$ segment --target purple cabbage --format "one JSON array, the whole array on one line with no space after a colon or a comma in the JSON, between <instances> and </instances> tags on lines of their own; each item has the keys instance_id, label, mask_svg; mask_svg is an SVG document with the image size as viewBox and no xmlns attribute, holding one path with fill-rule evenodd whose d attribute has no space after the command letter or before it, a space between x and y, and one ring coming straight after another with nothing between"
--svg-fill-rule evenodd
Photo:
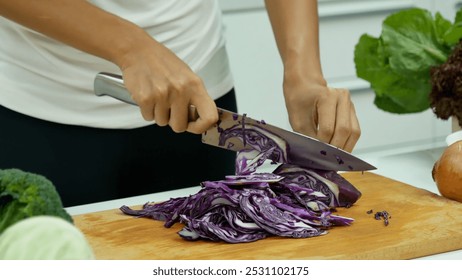
<instances>
[{"instance_id":1,"label":"purple cabbage","mask_svg":"<svg viewBox=\"0 0 462 280\"><path fill-rule=\"evenodd\" d=\"M320 228L312 227L311 225L303 222L290 212L279 208L272 204L270 198L266 195L264 193L253 190L248 191L243 193L240 202L241 209L259 226L272 235L292 237L297 238L317 236L322 234L325 232Z\"/></svg>"},{"instance_id":2,"label":"purple cabbage","mask_svg":"<svg viewBox=\"0 0 462 280\"><path fill-rule=\"evenodd\" d=\"M236 243L251 242L268 237L268 233L261 228L245 215L240 208L229 206L222 206L224 207L214 209L199 217L193 218L182 215L181 217L182 221L186 226L178 234L187 240L196 240L201 238L219 242L221 240L230 243Z\"/></svg>"},{"instance_id":3,"label":"purple cabbage","mask_svg":"<svg viewBox=\"0 0 462 280\"><path fill-rule=\"evenodd\" d=\"M361 197L361 193L350 183L334 171L324 171L309 169L287 164L281 164L271 173L258 173L257 169L266 161L284 160L287 155L285 141L261 128L250 127L246 124L220 131L223 144L228 137L241 137L243 141L252 147L238 153L236 161L236 174L227 176L221 181L205 181L201 183L201 189L195 194L185 197L172 198L167 201L159 203L146 203L141 210L135 210L123 205L119 210L128 215L151 218L157 220L164 221L164 226L169 227L178 222L185 225L178 233L184 239L193 241L201 239L234 243L252 242L271 236L281 236L295 238L306 238L326 234L328 229L334 226L346 226L352 223L353 219L333 214L336 207L350 207Z\"/></svg>"},{"instance_id":4,"label":"purple cabbage","mask_svg":"<svg viewBox=\"0 0 462 280\"><path fill-rule=\"evenodd\" d=\"M202 188L198 193L187 197L173 198L165 202L145 204L141 210L134 210L126 206L121 207L122 212L129 215L148 217L165 222L165 227L169 227L178 222L182 222L185 226L178 234L186 240L194 240L203 239L233 243L251 242L271 236L282 236L296 238L305 238L325 234L330 227L349 225L354 219L331 214L338 205L352 205L353 200L341 200L349 195L342 195L343 187L320 175L322 182L318 177L311 175L312 170L288 168L286 166L275 169L279 172L277 181L265 181L267 177L257 173L253 179L251 175L245 175L246 181L239 179L239 184L236 184L235 178L219 181L206 181L201 184ZM343 183L339 178L330 174L329 176ZM346 190L351 191L348 183ZM299 177L306 180L299 181ZM300 173L298 177L294 175ZM359 198L358 194L355 199Z\"/></svg>"},{"instance_id":5,"label":"purple cabbage","mask_svg":"<svg viewBox=\"0 0 462 280\"><path fill-rule=\"evenodd\" d=\"M304 168L287 164L282 164L272 172L284 178L278 182L280 188L287 188L296 193L307 196L303 189L309 189L323 194L319 196L319 201L323 202L329 207L348 207L354 204L361 196L360 191L335 171L328 171ZM309 199L301 199L306 202L313 201ZM326 197L320 197L323 195Z\"/></svg>"},{"instance_id":6,"label":"purple cabbage","mask_svg":"<svg viewBox=\"0 0 462 280\"><path fill-rule=\"evenodd\" d=\"M273 152L277 147L272 147L262 152L256 151L258 150L246 149L242 150L237 154L235 168L235 173L238 175L249 175L256 172L257 168L263 164L267 159L271 157Z\"/></svg>"},{"instance_id":7,"label":"purple cabbage","mask_svg":"<svg viewBox=\"0 0 462 280\"><path fill-rule=\"evenodd\" d=\"M219 146L225 146L226 141L232 138L240 139L244 146L250 146L255 151L259 153L270 153L266 157L274 162L287 162L287 151L288 147L286 141L264 129L263 127L254 125L246 122L244 127L243 123L223 130L220 133Z\"/></svg>"}]
</instances>

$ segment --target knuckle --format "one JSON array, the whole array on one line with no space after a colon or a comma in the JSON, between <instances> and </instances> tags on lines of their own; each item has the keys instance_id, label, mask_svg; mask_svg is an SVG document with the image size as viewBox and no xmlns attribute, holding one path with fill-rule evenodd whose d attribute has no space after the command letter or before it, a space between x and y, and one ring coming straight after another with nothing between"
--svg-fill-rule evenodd
<instances>
[{"instance_id":1,"label":"knuckle","mask_svg":"<svg viewBox=\"0 0 462 280\"><path fill-rule=\"evenodd\" d=\"M195 90L203 86L202 81L198 76L193 75L189 77L185 77L181 79L177 79L175 80L170 82L170 87L171 91L177 93L181 93L190 90Z\"/></svg>"},{"instance_id":2,"label":"knuckle","mask_svg":"<svg viewBox=\"0 0 462 280\"><path fill-rule=\"evenodd\" d=\"M193 133L199 134L204 132L215 125L218 121L218 116L201 116L201 118L200 122L196 122L194 126L187 130Z\"/></svg>"},{"instance_id":3,"label":"knuckle","mask_svg":"<svg viewBox=\"0 0 462 280\"><path fill-rule=\"evenodd\" d=\"M289 115L289 121L291 126L293 130L297 132L302 133L304 127L302 123L296 118L291 118Z\"/></svg>"},{"instance_id":4,"label":"knuckle","mask_svg":"<svg viewBox=\"0 0 462 280\"><path fill-rule=\"evenodd\" d=\"M158 84L154 85L152 90L153 98L155 98L157 100L162 101L167 100L169 91L167 86L166 86L162 84Z\"/></svg>"},{"instance_id":5,"label":"knuckle","mask_svg":"<svg viewBox=\"0 0 462 280\"><path fill-rule=\"evenodd\" d=\"M141 109L141 114L144 120L148 121L152 121L154 120L154 116L152 112L153 111L147 110L145 110Z\"/></svg>"},{"instance_id":6,"label":"knuckle","mask_svg":"<svg viewBox=\"0 0 462 280\"><path fill-rule=\"evenodd\" d=\"M331 125L325 125L321 127L319 127L319 133L323 135L330 138L334 133L335 131L335 127Z\"/></svg>"},{"instance_id":7,"label":"knuckle","mask_svg":"<svg viewBox=\"0 0 462 280\"><path fill-rule=\"evenodd\" d=\"M172 130L176 133L181 133L186 131L187 126L185 125L171 124L170 126Z\"/></svg>"},{"instance_id":8,"label":"knuckle","mask_svg":"<svg viewBox=\"0 0 462 280\"><path fill-rule=\"evenodd\" d=\"M160 120L158 120L156 119L155 121L157 125L163 127L169 124L168 123L168 122Z\"/></svg>"},{"instance_id":9,"label":"knuckle","mask_svg":"<svg viewBox=\"0 0 462 280\"><path fill-rule=\"evenodd\" d=\"M138 93L140 94L135 95L132 97L135 102L141 107L144 107L149 104L150 100L150 96L148 94L142 93Z\"/></svg>"},{"instance_id":10,"label":"knuckle","mask_svg":"<svg viewBox=\"0 0 462 280\"><path fill-rule=\"evenodd\" d=\"M186 131L188 124L187 120L175 119L170 119L169 123L168 123L170 127L174 132L179 133Z\"/></svg>"},{"instance_id":11,"label":"knuckle","mask_svg":"<svg viewBox=\"0 0 462 280\"><path fill-rule=\"evenodd\" d=\"M217 112L215 111L209 111L205 113L200 115L200 123L204 124L202 126L211 126L215 124L219 121L219 117ZM207 130L208 127L206 127Z\"/></svg>"},{"instance_id":12,"label":"knuckle","mask_svg":"<svg viewBox=\"0 0 462 280\"><path fill-rule=\"evenodd\" d=\"M204 132L206 130L198 128L194 127L195 128L188 128L188 130L187 131L194 134L200 134Z\"/></svg>"},{"instance_id":13,"label":"knuckle","mask_svg":"<svg viewBox=\"0 0 462 280\"><path fill-rule=\"evenodd\" d=\"M297 123L296 123L292 125L291 125L293 130L296 132L304 134L304 128L301 124Z\"/></svg>"},{"instance_id":14,"label":"knuckle","mask_svg":"<svg viewBox=\"0 0 462 280\"><path fill-rule=\"evenodd\" d=\"M185 86L189 87L194 88L202 87L203 85L202 79L199 76L195 75L191 77L185 82Z\"/></svg>"},{"instance_id":15,"label":"knuckle","mask_svg":"<svg viewBox=\"0 0 462 280\"><path fill-rule=\"evenodd\" d=\"M351 102L351 98L349 90L345 89L336 89L330 92L335 96L337 100L346 100Z\"/></svg>"},{"instance_id":16,"label":"knuckle","mask_svg":"<svg viewBox=\"0 0 462 280\"><path fill-rule=\"evenodd\" d=\"M186 88L186 83L182 80L174 80L176 81L171 81L169 85L169 88L172 93L179 93L183 92Z\"/></svg>"},{"instance_id":17,"label":"knuckle","mask_svg":"<svg viewBox=\"0 0 462 280\"><path fill-rule=\"evenodd\" d=\"M351 137L352 137L356 139L359 139L361 135L361 133L362 133L360 128L354 128L356 129L352 129L351 134L350 138Z\"/></svg>"},{"instance_id":18,"label":"knuckle","mask_svg":"<svg viewBox=\"0 0 462 280\"><path fill-rule=\"evenodd\" d=\"M212 125L218 122L219 120L219 116L216 114L211 114L211 115L206 117L205 120L205 122L210 124Z\"/></svg>"},{"instance_id":19,"label":"knuckle","mask_svg":"<svg viewBox=\"0 0 462 280\"><path fill-rule=\"evenodd\" d=\"M346 137L352 134L352 127L347 124L341 124L336 127L336 133L340 135L340 136L344 136Z\"/></svg>"},{"instance_id":20,"label":"knuckle","mask_svg":"<svg viewBox=\"0 0 462 280\"><path fill-rule=\"evenodd\" d=\"M141 107L153 107L154 104L165 101L168 95L168 91L166 91L164 87L159 86L157 86L152 88L149 92L144 92L140 93L133 97L134 101Z\"/></svg>"}]
</instances>

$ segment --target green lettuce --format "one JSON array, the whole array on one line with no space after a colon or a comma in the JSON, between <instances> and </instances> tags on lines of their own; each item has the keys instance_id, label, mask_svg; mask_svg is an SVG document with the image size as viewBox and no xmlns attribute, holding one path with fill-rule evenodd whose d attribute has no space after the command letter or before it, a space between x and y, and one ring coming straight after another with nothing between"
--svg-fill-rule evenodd
<instances>
[{"instance_id":1,"label":"green lettuce","mask_svg":"<svg viewBox=\"0 0 462 280\"><path fill-rule=\"evenodd\" d=\"M377 38L364 33L355 47L354 58L357 76L369 82L375 94L374 104L379 108L388 112L401 114L419 112L428 109L430 104L429 97L431 87L430 71L432 67L437 66L445 62L454 47L462 37L462 12L458 11L453 24L437 12L434 17L428 10L419 8L412 8L391 14L383 21L381 35Z\"/></svg>"}]
</instances>

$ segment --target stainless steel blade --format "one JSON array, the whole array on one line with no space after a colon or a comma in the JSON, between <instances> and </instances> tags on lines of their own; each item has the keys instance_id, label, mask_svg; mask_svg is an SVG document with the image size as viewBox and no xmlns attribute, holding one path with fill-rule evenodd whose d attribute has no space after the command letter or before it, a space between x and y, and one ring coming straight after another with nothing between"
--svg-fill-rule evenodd
<instances>
[{"instance_id":1,"label":"stainless steel blade","mask_svg":"<svg viewBox=\"0 0 462 280\"><path fill-rule=\"evenodd\" d=\"M372 170L376 168L363 160L345 151L334 146L320 141L314 138L280 128L233 112L218 108L219 118L219 122L213 127L202 134L202 142L214 146L238 152L245 149L264 149L276 146L270 158L276 162L284 162L310 168L326 170L343 171L359 171ZM94 86L95 94L99 96L108 95L130 104L136 105L128 92L124 86L122 77L114 74L104 73L99 73L95 79ZM194 106L190 106L190 120L197 120L197 113Z\"/></svg>"},{"instance_id":2,"label":"stainless steel blade","mask_svg":"<svg viewBox=\"0 0 462 280\"><path fill-rule=\"evenodd\" d=\"M231 150L238 151L264 146L277 146L281 149L276 149L271 159L277 162L283 162L316 169L340 171L363 171L376 169L376 167L349 153L332 145L322 142L314 138L290 131L250 118L245 115L241 115L219 108L220 122L213 128L205 132L202 137L202 141L207 144ZM258 144L257 141L263 141Z\"/></svg>"}]
</instances>

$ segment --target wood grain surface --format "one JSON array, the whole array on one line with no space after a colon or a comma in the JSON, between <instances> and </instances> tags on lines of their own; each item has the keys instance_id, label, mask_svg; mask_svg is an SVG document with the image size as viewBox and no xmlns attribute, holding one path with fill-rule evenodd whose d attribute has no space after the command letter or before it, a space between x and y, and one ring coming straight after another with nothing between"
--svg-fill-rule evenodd
<instances>
[{"instance_id":1,"label":"wood grain surface","mask_svg":"<svg viewBox=\"0 0 462 280\"><path fill-rule=\"evenodd\" d=\"M346 209L338 209L338 214L356 219L351 226L331 228L326 235L303 239L272 237L251 243L229 244L222 242L200 241L185 241L176 234L183 225L177 224L171 228L164 228L163 222L145 218L138 218L122 214L118 209L74 216L75 223L87 237L98 259L197 259L318 259L408 259L462 249L462 204L421 189L371 173L350 172L341 174L362 192L362 197L353 207ZM383 221L374 219L374 215L366 213L370 210L374 212L386 210L391 214L390 224L386 227Z\"/></svg>"}]
</instances>

